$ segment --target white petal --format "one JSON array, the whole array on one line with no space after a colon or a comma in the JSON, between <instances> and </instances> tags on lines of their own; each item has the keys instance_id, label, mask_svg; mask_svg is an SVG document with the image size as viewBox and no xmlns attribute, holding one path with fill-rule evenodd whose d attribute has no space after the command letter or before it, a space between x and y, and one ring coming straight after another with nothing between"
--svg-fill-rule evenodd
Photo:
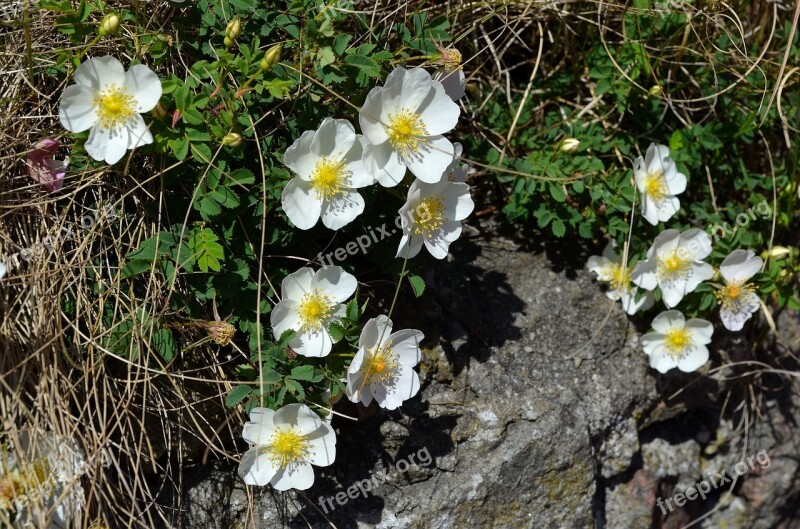
<instances>
[{"instance_id":1,"label":"white petal","mask_svg":"<svg viewBox=\"0 0 800 529\"><path fill-rule=\"evenodd\" d=\"M638 299L636 299L636 291L633 291L626 296L622 298L622 305L627 314L633 315L640 311L640 310L645 311L652 307L656 300L651 292L644 291Z\"/></svg>"},{"instance_id":2,"label":"white petal","mask_svg":"<svg viewBox=\"0 0 800 529\"><path fill-rule=\"evenodd\" d=\"M727 282L743 283L750 279L760 270L763 265L763 260L758 256L756 256L752 250L746 250L740 249L732 252L726 257L720 266L720 272Z\"/></svg>"},{"instance_id":3,"label":"white petal","mask_svg":"<svg viewBox=\"0 0 800 529\"><path fill-rule=\"evenodd\" d=\"M605 273L608 268L612 264L609 259L603 256L591 256L587 261L586 268L591 272L595 273L601 281L608 281L613 278Z\"/></svg>"},{"instance_id":4,"label":"white petal","mask_svg":"<svg viewBox=\"0 0 800 529\"><path fill-rule=\"evenodd\" d=\"M429 136L441 135L450 131L456 126L460 113L460 109L445 92L444 88L441 84L435 83L432 90L420 107L419 111L421 119L425 125L426 131Z\"/></svg>"},{"instance_id":5,"label":"white petal","mask_svg":"<svg viewBox=\"0 0 800 529\"><path fill-rule=\"evenodd\" d=\"M142 64L132 65L125 75L124 83L129 94L136 100L136 112L147 112L153 109L158 102L162 94L162 87L161 82L157 75L149 68Z\"/></svg>"},{"instance_id":6,"label":"white petal","mask_svg":"<svg viewBox=\"0 0 800 529\"><path fill-rule=\"evenodd\" d=\"M662 300L667 308L672 308L678 305L686 293L686 282L680 281L681 282L661 283L659 285L662 292Z\"/></svg>"},{"instance_id":7,"label":"white petal","mask_svg":"<svg viewBox=\"0 0 800 529\"><path fill-rule=\"evenodd\" d=\"M282 206L284 211L291 222L298 228L302 230L307 230L313 227L319 219L322 209L322 202L317 198L317 194L311 187L309 183L296 176L287 184L282 193Z\"/></svg>"},{"instance_id":8,"label":"white petal","mask_svg":"<svg viewBox=\"0 0 800 529\"><path fill-rule=\"evenodd\" d=\"M442 84L446 94L450 97L452 101L456 101L462 98L465 94L465 86L466 82L465 75L462 69L460 69L448 72L443 69L438 70L433 77L434 79Z\"/></svg>"},{"instance_id":9,"label":"white petal","mask_svg":"<svg viewBox=\"0 0 800 529\"><path fill-rule=\"evenodd\" d=\"M419 390L420 385L417 373L410 367L401 364L397 370L391 386L387 387L377 382L371 384L370 387L375 399L380 406L388 410L393 410L399 407L404 401L413 397Z\"/></svg>"},{"instance_id":10,"label":"white petal","mask_svg":"<svg viewBox=\"0 0 800 529\"><path fill-rule=\"evenodd\" d=\"M301 319L298 313L299 303L295 300L284 298L273 309L270 315L270 322L276 341L286 331L290 329L299 330L302 325Z\"/></svg>"},{"instance_id":11,"label":"white petal","mask_svg":"<svg viewBox=\"0 0 800 529\"><path fill-rule=\"evenodd\" d=\"M474 203L471 198L469 185L465 183L459 183L446 181L442 193L443 204L449 218L456 221L464 220L471 214L474 209Z\"/></svg>"},{"instance_id":12,"label":"white petal","mask_svg":"<svg viewBox=\"0 0 800 529\"><path fill-rule=\"evenodd\" d=\"M342 303L351 297L354 293L357 287L357 281L354 276L344 271L344 269L338 266L326 266L317 271L312 280L311 287L320 289L336 303Z\"/></svg>"},{"instance_id":13,"label":"white petal","mask_svg":"<svg viewBox=\"0 0 800 529\"><path fill-rule=\"evenodd\" d=\"M446 138L442 136L431 136L419 144L419 152L406 156L402 159L414 175L422 181L428 183L435 183L441 181L447 168L453 160L454 151L452 143Z\"/></svg>"},{"instance_id":14,"label":"white petal","mask_svg":"<svg viewBox=\"0 0 800 529\"><path fill-rule=\"evenodd\" d=\"M314 481L314 472L312 466L308 463L301 463L288 468L284 468L277 472L270 483L277 491L285 491L290 489L305 490L311 487Z\"/></svg>"},{"instance_id":15,"label":"white petal","mask_svg":"<svg viewBox=\"0 0 800 529\"><path fill-rule=\"evenodd\" d=\"M137 114L131 118L131 122L127 125L128 129L128 142L127 149L133 149L153 142L153 137L150 131L141 115Z\"/></svg>"},{"instance_id":16,"label":"white petal","mask_svg":"<svg viewBox=\"0 0 800 529\"><path fill-rule=\"evenodd\" d=\"M705 231L695 228L682 233L680 237L680 247L688 252L691 258L697 260L705 259L712 252L712 241L710 236Z\"/></svg>"},{"instance_id":17,"label":"white petal","mask_svg":"<svg viewBox=\"0 0 800 529\"><path fill-rule=\"evenodd\" d=\"M368 170L364 162L365 150L367 142L362 136L358 136L351 149L345 154L345 160L347 161L346 170L351 174L347 180L347 187L356 188L366 187L376 182L375 177L372 172Z\"/></svg>"},{"instance_id":18,"label":"white petal","mask_svg":"<svg viewBox=\"0 0 800 529\"><path fill-rule=\"evenodd\" d=\"M391 147L388 141L384 143L370 146L365 150L364 155L363 162L366 169L375 179L381 185L385 187L391 187L395 186L403 180L406 172L406 166L399 156Z\"/></svg>"},{"instance_id":19,"label":"white petal","mask_svg":"<svg viewBox=\"0 0 800 529\"><path fill-rule=\"evenodd\" d=\"M461 222L446 221L440 230L435 233L430 238L424 237L420 237L423 241L430 254L437 259L444 259L449 252L449 245L459 237L462 231Z\"/></svg>"},{"instance_id":20,"label":"white petal","mask_svg":"<svg viewBox=\"0 0 800 529\"><path fill-rule=\"evenodd\" d=\"M676 229L667 229L660 233L655 239L648 252L647 257L649 258L654 254L652 253L664 254L673 250L678 247L680 240L681 233Z\"/></svg>"},{"instance_id":21,"label":"white petal","mask_svg":"<svg viewBox=\"0 0 800 529\"><path fill-rule=\"evenodd\" d=\"M401 258L408 258L410 259L418 255L423 245L423 238L418 235L407 236L404 234L401 240L396 257Z\"/></svg>"},{"instance_id":22,"label":"white petal","mask_svg":"<svg viewBox=\"0 0 800 529\"><path fill-rule=\"evenodd\" d=\"M677 367L684 372L692 372L696 370L707 362L709 357L708 349L703 345L697 345L692 347L690 351L685 354L677 363Z\"/></svg>"},{"instance_id":23,"label":"white petal","mask_svg":"<svg viewBox=\"0 0 800 529\"><path fill-rule=\"evenodd\" d=\"M81 132L93 127L97 120L96 108L93 102L94 96L94 92L88 87L81 85L71 85L66 88L62 94L60 101L59 112L59 118L62 125L65 129L71 132Z\"/></svg>"},{"instance_id":24,"label":"white petal","mask_svg":"<svg viewBox=\"0 0 800 529\"><path fill-rule=\"evenodd\" d=\"M324 225L328 228L334 230L338 230L350 223L364 211L365 205L364 200L359 193L353 190L345 190L330 199L322 202L321 217Z\"/></svg>"},{"instance_id":25,"label":"white petal","mask_svg":"<svg viewBox=\"0 0 800 529\"><path fill-rule=\"evenodd\" d=\"M634 267L631 273L631 279L634 284L646 290L651 291L655 289L658 285L656 270L657 266L654 260L650 259L648 260L638 262Z\"/></svg>"},{"instance_id":26,"label":"white petal","mask_svg":"<svg viewBox=\"0 0 800 529\"><path fill-rule=\"evenodd\" d=\"M305 404L293 403L284 406L275 412L273 419L273 424L277 427L284 427L288 426L294 428L300 436L308 436L322 427L322 422L319 416L315 413Z\"/></svg>"},{"instance_id":27,"label":"white petal","mask_svg":"<svg viewBox=\"0 0 800 529\"><path fill-rule=\"evenodd\" d=\"M327 424L324 421L319 429L307 437L309 444L310 453L309 462L314 465L321 466L326 466L330 465L334 462L336 454L336 437L332 428Z\"/></svg>"},{"instance_id":28,"label":"white petal","mask_svg":"<svg viewBox=\"0 0 800 529\"><path fill-rule=\"evenodd\" d=\"M415 68L408 70L398 67L390 73L386 80L382 94L382 109L385 114L393 113L401 109L405 109L416 114L422 104L433 90L435 86L443 90L438 83L434 83L429 73L421 68Z\"/></svg>"},{"instance_id":29,"label":"white petal","mask_svg":"<svg viewBox=\"0 0 800 529\"><path fill-rule=\"evenodd\" d=\"M658 209L656 204L649 195L642 193L642 215L650 224L655 226L658 222Z\"/></svg>"},{"instance_id":30,"label":"white petal","mask_svg":"<svg viewBox=\"0 0 800 529\"><path fill-rule=\"evenodd\" d=\"M398 359L401 363L410 367L416 366L419 362L421 358L420 342L424 339L424 334L420 331L413 329L404 329L390 335L387 340L391 342L393 351L398 355Z\"/></svg>"},{"instance_id":31,"label":"white petal","mask_svg":"<svg viewBox=\"0 0 800 529\"><path fill-rule=\"evenodd\" d=\"M96 91L100 91L105 87L111 85L115 85L119 88L123 88L125 81L125 73L123 65L115 58L111 56L105 56L87 60L77 67L74 77L74 81L78 84L86 86Z\"/></svg>"},{"instance_id":32,"label":"white petal","mask_svg":"<svg viewBox=\"0 0 800 529\"><path fill-rule=\"evenodd\" d=\"M330 353L332 346L332 342L329 332L324 328L320 328L316 330L303 330L289 342L289 346L299 354L310 357L322 357L326 356Z\"/></svg>"},{"instance_id":33,"label":"white petal","mask_svg":"<svg viewBox=\"0 0 800 529\"><path fill-rule=\"evenodd\" d=\"M91 130L89 137L84 147L88 154L95 160L105 160L108 164L112 165L120 160L126 152L129 139L128 131L124 128L120 128L114 131L111 129L94 126Z\"/></svg>"},{"instance_id":34,"label":"white petal","mask_svg":"<svg viewBox=\"0 0 800 529\"><path fill-rule=\"evenodd\" d=\"M651 325L656 332L664 334L674 329L680 329L684 327L686 321L684 316L680 311L674 310L669 310L661 313L655 317Z\"/></svg>"},{"instance_id":35,"label":"white petal","mask_svg":"<svg viewBox=\"0 0 800 529\"><path fill-rule=\"evenodd\" d=\"M663 374L667 372L671 369L677 366L677 364L673 358L668 354L664 348L659 348L659 349L650 354L650 366Z\"/></svg>"},{"instance_id":36,"label":"white petal","mask_svg":"<svg viewBox=\"0 0 800 529\"><path fill-rule=\"evenodd\" d=\"M289 300L293 300L297 301L301 300L303 296L311 290L312 286L312 281L315 274L314 270L310 267L304 267L285 277L282 282L281 287L281 296L284 301Z\"/></svg>"},{"instance_id":37,"label":"white petal","mask_svg":"<svg viewBox=\"0 0 800 529\"><path fill-rule=\"evenodd\" d=\"M359 340L359 346L364 349L372 349L377 345L382 336L385 341L385 338L392 334L393 322L384 315L379 315L378 317L372 318L367 322L362 330Z\"/></svg>"},{"instance_id":38,"label":"white petal","mask_svg":"<svg viewBox=\"0 0 800 529\"><path fill-rule=\"evenodd\" d=\"M5 276L7 272L7 268L5 264L1 262L0 263L0 279L1 279Z\"/></svg>"},{"instance_id":39,"label":"white petal","mask_svg":"<svg viewBox=\"0 0 800 529\"><path fill-rule=\"evenodd\" d=\"M271 457L263 452L263 447L257 447L251 449L246 452L239 467L238 472L246 484L251 485L265 486L270 482L277 472L279 467Z\"/></svg>"},{"instance_id":40,"label":"white petal","mask_svg":"<svg viewBox=\"0 0 800 529\"><path fill-rule=\"evenodd\" d=\"M663 344L664 339L664 335L656 332L657 333L648 333L644 335L640 338L644 352L649 356L659 347Z\"/></svg>"},{"instance_id":41,"label":"white petal","mask_svg":"<svg viewBox=\"0 0 800 529\"><path fill-rule=\"evenodd\" d=\"M699 344L707 344L711 342L714 329L713 324L706 320L698 318L692 318L686 322L685 329L690 332L693 338L693 342Z\"/></svg>"},{"instance_id":42,"label":"white petal","mask_svg":"<svg viewBox=\"0 0 800 529\"><path fill-rule=\"evenodd\" d=\"M266 408L257 407L250 411L250 421L245 423L242 436L246 442L256 445L267 445L271 437L274 433L273 420L274 411Z\"/></svg>"},{"instance_id":43,"label":"white petal","mask_svg":"<svg viewBox=\"0 0 800 529\"><path fill-rule=\"evenodd\" d=\"M656 205L657 215L657 220L661 222L665 222L675 215L680 208L680 202L678 198L673 196L666 196Z\"/></svg>"},{"instance_id":44,"label":"white petal","mask_svg":"<svg viewBox=\"0 0 800 529\"><path fill-rule=\"evenodd\" d=\"M339 160L352 148L356 140L355 130L353 126L349 121L342 119L325 118L319 128L315 133L311 148L317 155Z\"/></svg>"},{"instance_id":45,"label":"white petal","mask_svg":"<svg viewBox=\"0 0 800 529\"><path fill-rule=\"evenodd\" d=\"M720 307L720 317L725 328L731 331L740 331L744 325L760 307L757 294L750 293L749 300L743 303L741 307L736 311L732 310L724 305Z\"/></svg>"},{"instance_id":46,"label":"white petal","mask_svg":"<svg viewBox=\"0 0 800 529\"><path fill-rule=\"evenodd\" d=\"M709 264L703 262L703 263L691 265L691 274L685 283L684 292L687 293L694 291L699 284L712 278L714 273L713 267Z\"/></svg>"},{"instance_id":47,"label":"white petal","mask_svg":"<svg viewBox=\"0 0 800 529\"><path fill-rule=\"evenodd\" d=\"M382 95L384 88L380 87L376 87L369 92L359 113L359 121L361 129L364 135L371 144L378 145L387 142L389 135L385 124L381 122L383 111Z\"/></svg>"},{"instance_id":48,"label":"white petal","mask_svg":"<svg viewBox=\"0 0 800 529\"><path fill-rule=\"evenodd\" d=\"M316 166L319 160L319 156L313 153L311 148L315 135L314 131L306 131L284 152L284 164L299 176L303 181L308 181Z\"/></svg>"},{"instance_id":49,"label":"white petal","mask_svg":"<svg viewBox=\"0 0 800 529\"><path fill-rule=\"evenodd\" d=\"M685 175L676 171L670 171L670 173L665 175L665 183L669 194L674 195L682 194L685 190L687 185L687 179Z\"/></svg>"}]
</instances>

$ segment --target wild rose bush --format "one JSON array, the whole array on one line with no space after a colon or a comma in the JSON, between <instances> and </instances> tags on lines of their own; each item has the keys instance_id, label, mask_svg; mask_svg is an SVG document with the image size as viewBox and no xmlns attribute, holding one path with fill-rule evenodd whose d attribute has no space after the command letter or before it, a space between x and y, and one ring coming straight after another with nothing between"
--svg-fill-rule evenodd
<instances>
[{"instance_id":1,"label":"wild rose bush","mask_svg":"<svg viewBox=\"0 0 800 529\"><path fill-rule=\"evenodd\" d=\"M57 107L44 133L24 149L30 197L40 194L56 216L70 214L74 205L119 197L97 208L146 230L110 228L112 243L83 261L85 290L62 290L57 300L64 325L64 358L70 366L102 365L95 380L130 381L145 408L190 410L190 421L165 418L216 455L236 461L244 483L282 490L311 488L319 469L336 463L336 431L331 423L338 400L395 411L421 390L417 366L424 361L423 333L411 327L399 295L425 296L424 273L434 259L447 259L476 216L501 211L522 237L549 240L580 237L606 247L585 263L632 318L652 330L642 337L642 350L657 371L695 371L708 363L714 340L723 332L744 332L770 324L771 310L800 307L797 297L797 155L789 140L776 165L770 155L800 108L797 93L789 93L759 114L742 115L742 108L756 108L763 93L738 87L739 64L726 53L740 33L707 26L716 45L710 61L724 68L697 66L692 82L671 81L681 60L670 55L696 13L676 11L655 18L644 1L602 12L627 31L609 33L604 21L579 43L567 33L554 40L564 49L543 52L533 65L530 50L483 44L474 33L479 26L489 40L513 34L510 19L494 27L506 5L488 3L469 12L409 7L400 18L377 16L351 2L224 0L125 2L39 0L35 15L52 20L59 43L28 66L52 88ZM42 440L2 440L3 447L29 453L29 459L0 456L0 523L97 524L127 511L116 488L98 500L79 485L131 463L133 451L115 429L113 442L121 447L106 472L84 449L68 450L70 463L42 456L54 443L71 448L73 439L30 427ZM0 260L0 279L20 289L26 267L5 254ZM573 7L554 5L532 14L559 34L561 20ZM696 118L690 104L718 101L715 118ZM748 230L714 230L749 210ZM147 455L155 468L158 455L183 448L171 445ZM782 53L774 52L766 69L775 74ZM791 41L789 28L778 28L775 42ZM103 427L116 428L117 416L96 427L107 444ZM142 428L135 405L129 434ZM71 384L83 383L79 370L64 375ZM450 20L472 16L453 33ZM218 404L211 414L200 408L207 400ZM91 250L96 240L69 241ZM757 75L748 69L748 84L759 85ZM775 222L755 223L756 213Z\"/></svg>"}]
</instances>

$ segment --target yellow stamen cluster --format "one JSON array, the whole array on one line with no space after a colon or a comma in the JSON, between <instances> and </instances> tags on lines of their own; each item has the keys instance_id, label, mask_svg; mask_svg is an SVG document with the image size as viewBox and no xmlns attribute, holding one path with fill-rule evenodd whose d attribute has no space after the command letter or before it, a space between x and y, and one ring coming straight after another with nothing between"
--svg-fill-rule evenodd
<instances>
[{"instance_id":1,"label":"yellow stamen cluster","mask_svg":"<svg viewBox=\"0 0 800 529\"><path fill-rule=\"evenodd\" d=\"M399 365L399 356L393 351L391 343L387 343L382 346L371 349L362 366L366 382L370 383L377 382L385 386L389 385Z\"/></svg>"},{"instance_id":2,"label":"yellow stamen cluster","mask_svg":"<svg viewBox=\"0 0 800 529\"><path fill-rule=\"evenodd\" d=\"M654 173L648 173L644 180L644 193L650 197L654 202L661 202L666 197L668 192L663 172L659 171Z\"/></svg>"},{"instance_id":3,"label":"yellow stamen cluster","mask_svg":"<svg viewBox=\"0 0 800 529\"><path fill-rule=\"evenodd\" d=\"M134 98L123 89L112 84L96 95L92 103L95 105L100 127L104 129L110 129L114 130L127 123L133 118L136 113Z\"/></svg>"},{"instance_id":4,"label":"yellow stamen cluster","mask_svg":"<svg viewBox=\"0 0 800 529\"><path fill-rule=\"evenodd\" d=\"M451 47L447 48L439 48L440 54L439 61L447 71L453 71L461 68L462 58L462 54L455 47Z\"/></svg>"},{"instance_id":5,"label":"yellow stamen cluster","mask_svg":"<svg viewBox=\"0 0 800 529\"><path fill-rule=\"evenodd\" d=\"M756 291L755 287L747 283L740 284L732 281L715 292L715 296L722 307L732 312L741 312L748 303L752 293Z\"/></svg>"},{"instance_id":6,"label":"yellow stamen cluster","mask_svg":"<svg viewBox=\"0 0 800 529\"><path fill-rule=\"evenodd\" d=\"M603 271L603 276L609 283L612 290L617 291L628 291L631 282L630 277L630 269L626 267L624 270L622 264L611 263Z\"/></svg>"},{"instance_id":7,"label":"yellow stamen cluster","mask_svg":"<svg viewBox=\"0 0 800 529\"><path fill-rule=\"evenodd\" d=\"M264 451L281 467L286 467L291 464L304 461L308 457L310 446L309 440L295 429L290 427L285 429L277 428L275 433L272 437L269 445L265 447Z\"/></svg>"},{"instance_id":8,"label":"yellow stamen cluster","mask_svg":"<svg viewBox=\"0 0 800 529\"><path fill-rule=\"evenodd\" d=\"M205 326L212 340L218 345L225 346L229 344L235 334L236 329L232 324L221 321L212 321L206 322Z\"/></svg>"},{"instance_id":9,"label":"yellow stamen cluster","mask_svg":"<svg viewBox=\"0 0 800 529\"><path fill-rule=\"evenodd\" d=\"M415 234L430 238L443 226L445 219L445 209L442 198L438 196L430 196L422 199L417 205L412 212L413 223L412 232Z\"/></svg>"},{"instance_id":10,"label":"yellow stamen cluster","mask_svg":"<svg viewBox=\"0 0 800 529\"><path fill-rule=\"evenodd\" d=\"M300 302L298 312L304 329L313 330L318 330L322 325L333 313L335 309L334 304L328 296L315 289L304 295Z\"/></svg>"},{"instance_id":11,"label":"yellow stamen cluster","mask_svg":"<svg viewBox=\"0 0 800 529\"><path fill-rule=\"evenodd\" d=\"M414 113L404 109L397 113L389 115L389 128L388 133L389 137L389 141L394 150L403 155L416 154L425 143L425 137L429 135L420 114Z\"/></svg>"},{"instance_id":12,"label":"yellow stamen cluster","mask_svg":"<svg viewBox=\"0 0 800 529\"><path fill-rule=\"evenodd\" d=\"M677 248L658 259L657 268L657 274L660 279L665 282L670 282L680 278L685 278L690 274L691 270L692 260L686 251L680 248Z\"/></svg>"},{"instance_id":13,"label":"yellow stamen cluster","mask_svg":"<svg viewBox=\"0 0 800 529\"><path fill-rule=\"evenodd\" d=\"M4 475L0 476L0 509L8 510L14 507L15 501L20 501L29 500L34 494L43 492L42 487L48 483L51 477L51 471L49 463L44 459L39 459L31 464L23 471L17 470L13 470Z\"/></svg>"},{"instance_id":14,"label":"yellow stamen cluster","mask_svg":"<svg viewBox=\"0 0 800 529\"><path fill-rule=\"evenodd\" d=\"M329 200L343 192L347 177L351 174L345 169L346 165L344 160L336 161L324 157L317 164L310 178L312 187L317 193L320 199Z\"/></svg>"},{"instance_id":15,"label":"yellow stamen cluster","mask_svg":"<svg viewBox=\"0 0 800 529\"><path fill-rule=\"evenodd\" d=\"M686 351L692 344L692 340L688 331L684 328L673 329L665 333L665 338L664 343L669 354L674 360L678 360L684 356Z\"/></svg>"}]
</instances>

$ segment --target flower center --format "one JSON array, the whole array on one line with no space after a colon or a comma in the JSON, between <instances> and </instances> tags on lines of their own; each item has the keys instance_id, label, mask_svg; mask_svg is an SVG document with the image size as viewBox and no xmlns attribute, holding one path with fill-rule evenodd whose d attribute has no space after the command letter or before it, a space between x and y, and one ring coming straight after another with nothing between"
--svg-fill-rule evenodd
<instances>
[{"instance_id":1,"label":"flower center","mask_svg":"<svg viewBox=\"0 0 800 529\"><path fill-rule=\"evenodd\" d=\"M101 128L108 129L115 129L131 120L136 113L135 108L135 99L123 89L112 84L96 95L93 102L97 110L97 114Z\"/></svg>"},{"instance_id":2,"label":"flower center","mask_svg":"<svg viewBox=\"0 0 800 529\"><path fill-rule=\"evenodd\" d=\"M742 284L736 283L729 283L715 292L715 296L720 304L725 308L734 312L739 312L745 306L751 303L751 295L757 290L751 285L746 283Z\"/></svg>"},{"instance_id":3,"label":"flower center","mask_svg":"<svg viewBox=\"0 0 800 529\"><path fill-rule=\"evenodd\" d=\"M343 191L346 179L350 174L345 168L345 160L335 161L330 160L324 156L321 161L317 163L311 177L311 186L317 193L319 198L329 200Z\"/></svg>"},{"instance_id":4,"label":"flower center","mask_svg":"<svg viewBox=\"0 0 800 529\"><path fill-rule=\"evenodd\" d=\"M667 190L663 172L659 171L654 173L648 173L644 181L644 191L654 202L661 202L667 194Z\"/></svg>"},{"instance_id":5,"label":"flower center","mask_svg":"<svg viewBox=\"0 0 800 529\"><path fill-rule=\"evenodd\" d=\"M370 383L377 382L385 386L389 385L399 364L399 358L392 348L391 343L387 343L380 347L374 348L370 351L369 361L364 362L362 369L365 371L365 380Z\"/></svg>"},{"instance_id":6,"label":"flower center","mask_svg":"<svg viewBox=\"0 0 800 529\"><path fill-rule=\"evenodd\" d=\"M462 54L455 48L446 48L441 50L440 60L447 71L453 71L461 67L462 58Z\"/></svg>"},{"instance_id":7,"label":"flower center","mask_svg":"<svg viewBox=\"0 0 800 529\"><path fill-rule=\"evenodd\" d=\"M691 275L691 267L692 261L689 259L686 251L679 248L677 248L658 259L657 270L657 275L662 282L671 282L682 278L686 278Z\"/></svg>"},{"instance_id":8,"label":"flower center","mask_svg":"<svg viewBox=\"0 0 800 529\"><path fill-rule=\"evenodd\" d=\"M425 142L424 138L428 133L420 114L414 113L404 109L397 113L389 115L389 141L394 150L403 155L407 155L419 152L420 148Z\"/></svg>"},{"instance_id":9,"label":"flower center","mask_svg":"<svg viewBox=\"0 0 800 529\"><path fill-rule=\"evenodd\" d=\"M685 328L671 330L666 333L664 342L670 356L676 360L680 358L684 355L685 351L692 343L691 336Z\"/></svg>"},{"instance_id":10,"label":"flower center","mask_svg":"<svg viewBox=\"0 0 800 529\"><path fill-rule=\"evenodd\" d=\"M318 330L322 325L322 323L330 317L334 311L334 305L330 298L315 289L303 296L298 311L303 327L312 330Z\"/></svg>"},{"instance_id":11,"label":"flower center","mask_svg":"<svg viewBox=\"0 0 800 529\"><path fill-rule=\"evenodd\" d=\"M443 200L438 196L431 196L422 199L413 210L412 215L414 225L412 229L413 233L431 238L436 230L440 229L443 225L445 220L444 215L444 207Z\"/></svg>"},{"instance_id":12,"label":"flower center","mask_svg":"<svg viewBox=\"0 0 800 529\"><path fill-rule=\"evenodd\" d=\"M623 271L623 266L620 264L609 264L603 272L604 276L609 278L608 281L611 288L615 291L625 291L629 290L630 284L630 270L626 268Z\"/></svg>"},{"instance_id":13,"label":"flower center","mask_svg":"<svg viewBox=\"0 0 800 529\"><path fill-rule=\"evenodd\" d=\"M305 460L308 455L310 446L307 438L291 427L284 430L278 427L269 444L264 451L269 454L274 461L282 467Z\"/></svg>"}]
</instances>

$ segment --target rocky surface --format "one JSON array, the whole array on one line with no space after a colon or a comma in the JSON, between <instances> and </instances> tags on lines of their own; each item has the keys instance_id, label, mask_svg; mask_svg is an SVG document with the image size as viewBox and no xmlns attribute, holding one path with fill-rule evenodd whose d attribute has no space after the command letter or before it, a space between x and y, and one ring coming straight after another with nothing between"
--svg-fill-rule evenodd
<instances>
[{"instance_id":1,"label":"rocky surface","mask_svg":"<svg viewBox=\"0 0 800 529\"><path fill-rule=\"evenodd\" d=\"M359 418L356 423L336 416L333 423L338 435L336 464L318 471L315 486L304 492L278 493L268 488L247 490L228 464L218 463L192 470L187 474L181 516L175 525L194 529L306 527L369 528L643 528L678 527L707 514L703 527L758 528L796 528L799 489L797 414L789 396L763 405L766 412L758 421L749 416L748 446L742 446L741 423L719 419L721 376L679 375L656 378L638 344L638 334L621 309L609 301L585 271L554 268L552 251L529 251L498 237L489 242L460 241L450 259L434 268L427 279L429 289L410 325L424 330L428 339L420 372L423 383L422 393L395 412L358 408L343 402L338 411ZM771 467L751 469L732 486L716 488L708 495L662 514L656 502L680 491L764 448L771 456ZM665 404L664 397L691 382L698 382ZM570 262L585 262L586 256L571 256Z\"/></svg>"}]
</instances>

